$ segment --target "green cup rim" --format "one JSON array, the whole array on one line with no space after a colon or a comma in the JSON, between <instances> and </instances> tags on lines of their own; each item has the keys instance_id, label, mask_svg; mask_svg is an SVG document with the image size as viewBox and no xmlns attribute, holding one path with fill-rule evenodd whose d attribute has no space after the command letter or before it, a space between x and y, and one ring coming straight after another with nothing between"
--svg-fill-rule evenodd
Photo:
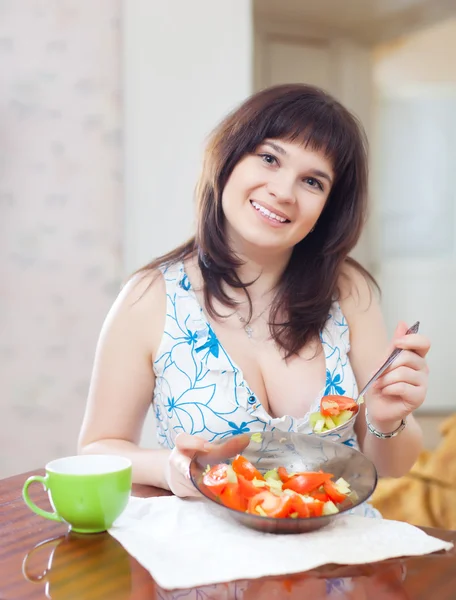
<instances>
[{"instance_id":1,"label":"green cup rim","mask_svg":"<svg viewBox=\"0 0 456 600\"><path fill-rule=\"evenodd\" d=\"M105 454L82 454L54 459L46 464L45 469L47 473L63 476L78 477L96 477L119 473L128 470L132 468L132 461L125 457L119 455ZM93 473L88 469L86 473L82 468L80 472L74 472L70 470L65 470L63 467L59 468L58 463L63 464L68 461L77 462L88 462L92 461L100 460L114 464L119 462L118 467L109 468L105 469L101 468Z\"/></svg>"}]
</instances>

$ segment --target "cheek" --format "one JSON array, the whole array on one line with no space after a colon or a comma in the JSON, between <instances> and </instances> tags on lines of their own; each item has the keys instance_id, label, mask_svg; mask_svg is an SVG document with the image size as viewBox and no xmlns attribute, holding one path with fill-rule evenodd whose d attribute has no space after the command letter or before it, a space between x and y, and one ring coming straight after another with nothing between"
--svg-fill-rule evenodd
<instances>
[{"instance_id":1,"label":"cheek","mask_svg":"<svg viewBox=\"0 0 456 600\"><path fill-rule=\"evenodd\" d=\"M235 204L233 200L236 196L236 194L233 194L232 187L227 184L222 194L222 209L225 216L229 217L230 213L232 213L235 209Z\"/></svg>"},{"instance_id":2,"label":"cheek","mask_svg":"<svg viewBox=\"0 0 456 600\"><path fill-rule=\"evenodd\" d=\"M326 199L320 199L314 197L308 198L302 203L302 208L300 212L300 228L304 229L313 227L316 222L319 218L322 213L326 203Z\"/></svg>"},{"instance_id":3,"label":"cheek","mask_svg":"<svg viewBox=\"0 0 456 600\"><path fill-rule=\"evenodd\" d=\"M231 213L242 207L249 199L250 193L254 186L250 180L246 177L242 177L241 173L236 176L231 176L226 185L222 194L222 207L225 214Z\"/></svg>"},{"instance_id":4,"label":"cheek","mask_svg":"<svg viewBox=\"0 0 456 600\"><path fill-rule=\"evenodd\" d=\"M222 201L227 203L236 202L241 203L248 199L251 192L265 183L264 173L260 170L254 162L252 165L252 159L249 157L241 162L235 167L226 184L222 197Z\"/></svg>"}]
</instances>

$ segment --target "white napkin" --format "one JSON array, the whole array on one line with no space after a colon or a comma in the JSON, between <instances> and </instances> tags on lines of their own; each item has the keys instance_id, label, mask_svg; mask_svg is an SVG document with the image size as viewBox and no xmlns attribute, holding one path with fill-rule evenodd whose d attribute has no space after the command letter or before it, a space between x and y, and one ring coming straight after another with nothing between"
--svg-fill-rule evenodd
<instances>
[{"instance_id":1,"label":"white napkin","mask_svg":"<svg viewBox=\"0 0 456 600\"><path fill-rule=\"evenodd\" d=\"M109 532L152 576L162 589L182 589L242 579L253 579L265 576L297 573L331 563L347 565L371 563L394 557L422 555L452 548L452 544L430 536L414 526L401 522L348 515L340 517L323 529L308 533L281 535L258 532L241 525L227 517L223 508L201 499L184 500L174 497L132 498L125 511Z\"/></svg>"}]
</instances>

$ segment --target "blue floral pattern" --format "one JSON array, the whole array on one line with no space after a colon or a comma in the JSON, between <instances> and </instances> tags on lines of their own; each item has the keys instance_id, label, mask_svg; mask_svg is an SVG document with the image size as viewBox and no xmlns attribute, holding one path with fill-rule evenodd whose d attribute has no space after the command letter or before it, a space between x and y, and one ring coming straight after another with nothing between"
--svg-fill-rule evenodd
<instances>
[{"instance_id":1,"label":"blue floral pattern","mask_svg":"<svg viewBox=\"0 0 456 600\"><path fill-rule=\"evenodd\" d=\"M260 432L273 429L313 434L309 421L310 412L318 411L321 397L327 394L345 394L352 397L357 396L357 384L348 358L349 344L349 328L338 303L334 303L321 337L326 363L326 383L307 413L300 419L288 415L278 418L271 417L249 387L241 371L224 349L210 325L196 296L184 269L184 264L180 262L162 268L167 294L167 312L164 332L154 365L156 380L153 401L157 427L158 440L161 446L173 449L175 438L180 431L201 436L210 441L220 440L235 434L249 432ZM358 449L358 443L352 421L336 432L327 434L330 438ZM377 516L377 511L366 506L369 516Z\"/></svg>"}]
</instances>

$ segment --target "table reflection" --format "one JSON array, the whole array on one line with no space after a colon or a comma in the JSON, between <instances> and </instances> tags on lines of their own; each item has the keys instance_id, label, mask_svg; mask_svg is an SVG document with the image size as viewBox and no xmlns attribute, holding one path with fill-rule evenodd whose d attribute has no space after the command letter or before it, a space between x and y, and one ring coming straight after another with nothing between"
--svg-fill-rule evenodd
<instances>
[{"instance_id":1,"label":"table reflection","mask_svg":"<svg viewBox=\"0 0 456 600\"><path fill-rule=\"evenodd\" d=\"M213 600L284 600L301 600L306 597L315 600L384 600L410 600L403 584L406 578L406 567L404 563L397 561L376 566L375 571L369 564L363 569L357 566L357 575L351 577L352 567L334 567L328 568L324 571L264 579L240 581L228 583L204 586L190 590L181 590L167 591L156 587L157 600L199 600L203 598Z\"/></svg>"},{"instance_id":2,"label":"table reflection","mask_svg":"<svg viewBox=\"0 0 456 600\"><path fill-rule=\"evenodd\" d=\"M132 584L130 557L121 544L107 533L88 535L69 533L67 535L47 540L38 544L25 555L22 564L22 572L25 579L31 583L44 585L46 596L53 600L93 600L96 587L98 598L109 598L109 600L128 600L131 594ZM114 567L116 578L112 577Z\"/></svg>"}]
</instances>

